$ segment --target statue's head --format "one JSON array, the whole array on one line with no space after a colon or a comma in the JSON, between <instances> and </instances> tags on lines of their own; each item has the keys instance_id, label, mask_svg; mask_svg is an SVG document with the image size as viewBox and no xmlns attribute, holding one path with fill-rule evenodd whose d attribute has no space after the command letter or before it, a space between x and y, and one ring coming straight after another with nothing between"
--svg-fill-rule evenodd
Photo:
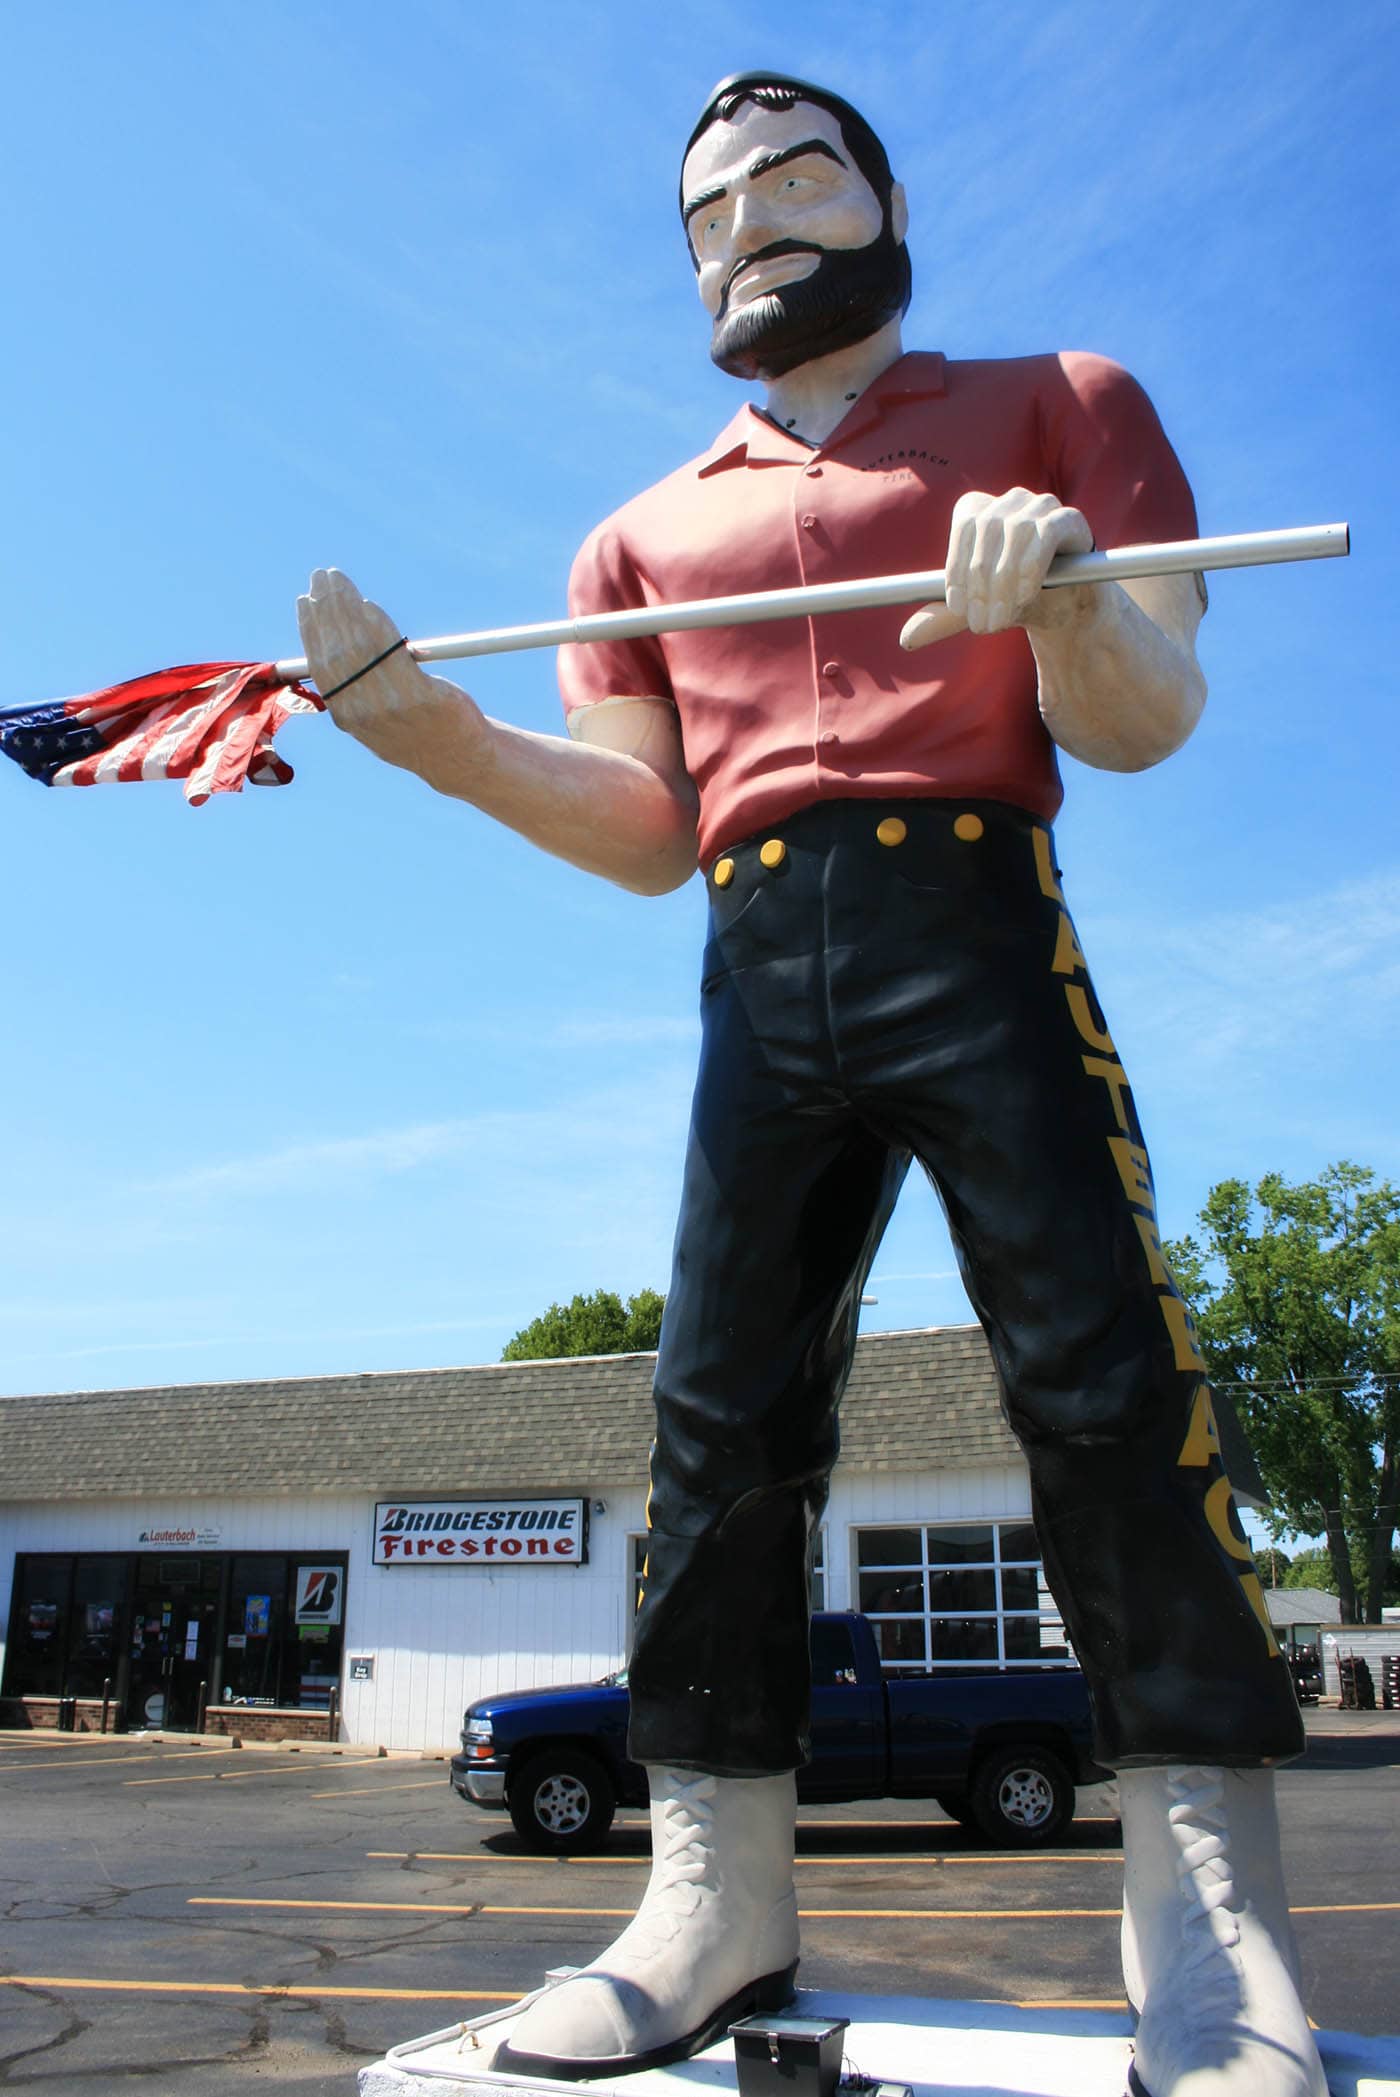
<instances>
[{"instance_id":1,"label":"statue's head","mask_svg":"<svg viewBox=\"0 0 1400 2097\"><path fill-rule=\"evenodd\" d=\"M711 356L719 367L741 378L774 379L813 359L864 340L907 309L912 275L904 242L907 214L902 186L894 182L884 147L864 119L838 95L778 73L751 72L726 78L711 94L688 141L682 164L680 202L703 303L712 318Z\"/></svg>"}]
</instances>

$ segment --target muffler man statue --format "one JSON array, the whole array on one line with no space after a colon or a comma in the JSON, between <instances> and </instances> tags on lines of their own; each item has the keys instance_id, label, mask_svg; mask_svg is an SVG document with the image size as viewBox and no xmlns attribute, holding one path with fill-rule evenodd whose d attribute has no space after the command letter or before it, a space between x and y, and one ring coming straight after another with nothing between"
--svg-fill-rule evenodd
<instances>
[{"instance_id":1,"label":"muffler man statue","mask_svg":"<svg viewBox=\"0 0 1400 2097\"><path fill-rule=\"evenodd\" d=\"M762 387L709 448L600 525L577 556L570 609L582 613L923 567L946 547L947 605L900 622L874 611L564 649L560 667L569 741L489 721L463 691L392 652L395 626L336 571L318 571L300 608L307 655L337 722L374 749L578 865L644 894L669 891L703 868L712 919L702 967L703 1045L658 1370L647 1570L631 1674L634 1754L650 1771L655 1864L639 1914L606 1953L523 2014L498 2067L576 2079L683 2058L747 2011L786 2000L799 1954L792 1872L795 1771L807 1753L809 1541L825 1502L863 1283L912 1157L934 1180L1026 1461L1046 1573L1094 1697L1098 1757L1120 1776L1126 1864L1124 1978L1139 2019L1134 2076L1149 2097L1326 2097L1302 2005L1281 1875L1270 1766L1301 1751L1301 1723L1234 1508L1191 1318L1161 1252L1149 1164L1133 1098L1068 912L1051 826L1061 800L1056 745L1096 767L1131 772L1163 760L1190 735L1205 695L1193 645L1205 594L1195 576L1040 590L1055 555L1194 534L1193 499L1148 399L1124 370L1088 353L970 362L902 349L910 282L905 198L870 127L839 96L774 73L726 81L707 102L683 155L680 206L717 365Z\"/></svg>"}]
</instances>

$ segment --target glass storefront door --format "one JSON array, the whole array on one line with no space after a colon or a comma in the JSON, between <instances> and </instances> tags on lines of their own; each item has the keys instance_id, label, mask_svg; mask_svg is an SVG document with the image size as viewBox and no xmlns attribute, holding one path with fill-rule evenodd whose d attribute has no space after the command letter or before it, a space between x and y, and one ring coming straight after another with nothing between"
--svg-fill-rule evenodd
<instances>
[{"instance_id":1,"label":"glass storefront door","mask_svg":"<svg viewBox=\"0 0 1400 2097\"><path fill-rule=\"evenodd\" d=\"M132 1621L129 1683L126 1709L127 1727L193 1731L198 1726L201 1683L208 1695L214 1656L222 1566L218 1556L138 1557Z\"/></svg>"}]
</instances>

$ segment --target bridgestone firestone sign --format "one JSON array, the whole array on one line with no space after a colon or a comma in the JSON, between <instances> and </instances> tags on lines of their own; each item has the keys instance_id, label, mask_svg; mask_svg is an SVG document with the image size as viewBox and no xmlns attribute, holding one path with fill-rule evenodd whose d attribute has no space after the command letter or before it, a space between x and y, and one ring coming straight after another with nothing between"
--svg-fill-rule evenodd
<instances>
[{"instance_id":1,"label":"bridgestone firestone sign","mask_svg":"<svg viewBox=\"0 0 1400 2097\"><path fill-rule=\"evenodd\" d=\"M532 1567L576 1565L584 1562L584 1501L579 1498L524 1501L392 1501L376 1505L373 1562L376 1566Z\"/></svg>"}]
</instances>

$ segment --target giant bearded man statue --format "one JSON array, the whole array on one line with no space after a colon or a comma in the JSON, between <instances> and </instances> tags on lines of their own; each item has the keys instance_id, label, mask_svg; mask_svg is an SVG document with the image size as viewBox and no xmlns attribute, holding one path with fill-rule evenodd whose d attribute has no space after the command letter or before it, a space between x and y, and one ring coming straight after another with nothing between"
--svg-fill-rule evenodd
<instances>
[{"instance_id":1,"label":"giant bearded man statue","mask_svg":"<svg viewBox=\"0 0 1400 2097\"><path fill-rule=\"evenodd\" d=\"M1068 915L1050 825L1061 800L1055 745L1107 770L1135 771L1168 756L1192 730L1205 694L1193 647L1204 596L1196 577L1040 590L1055 554L1194 534L1192 498L1146 396L1118 366L1082 353L969 363L902 351L907 207L877 138L840 97L776 74L751 74L715 90L684 153L681 205L717 364L764 387L708 449L597 528L575 562L570 608L579 613L928 566L947 546L947 606L899 624L879 610L566 649L560 662L570 741L506 727L399 652L336 699L334 718L372 749L578 865L644 894L669 891L703 868L712 914L702 978L704 1038L659 1362L647 1567L631 1672L632 1752L650 1772L654 1865L640 1913L606 1953L525 2011L496 2065L566 2078L619 2072L693 2053L734 2016L787 1999L799 1951L792 1868L796 1768L806 1756L808 1543L825 1501L862 1285L912 1155L934 1179L1029 1470L1045 1570L1093 1694L1098 1758L1119 1773L1125 1844L1124 1978L1139 2021L1134 2075L1149 2097L1326 2097L1297 1986L1269 1768L1302 1748L1300 1720L1235 1513L1190 1317L1161 1254L1150 1171L1131 1092ZM396 629L336 571L318 571L300 608L306 652L323 691L382 653Z\"/></svg>"}]
</instances>

